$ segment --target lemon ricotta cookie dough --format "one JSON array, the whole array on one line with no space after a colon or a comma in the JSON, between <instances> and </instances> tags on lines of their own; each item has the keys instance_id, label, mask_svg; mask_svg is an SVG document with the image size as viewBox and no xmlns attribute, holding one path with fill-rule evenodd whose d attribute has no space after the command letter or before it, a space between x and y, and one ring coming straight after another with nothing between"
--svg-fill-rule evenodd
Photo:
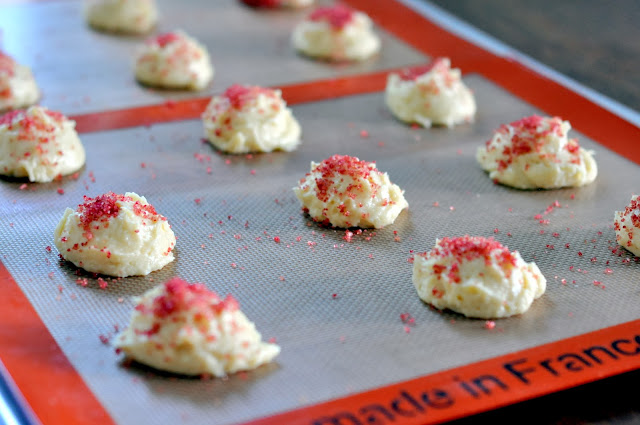
<instances>
[{"instance_id":1,"label":"lemon ricotta cookie dough","mask_svg":"<svg viewBox=\"0 0 640 425\"><path fill-rule=\"evenodd\" d=\"M358 158L344 155L334 155L320 163L311 162L311 171L299 180L298 186L293 189L302 206L303 212L307 213L313 220L322 224L342 228L358 227L365 228L381 228L394 222L403 209L408 208L408 204L403 195L404 191L390 181L388 174L378 170L375 163L363 161Z\"/></svg>"},{"instance_id":2,"label":"lemon ricotta cookie dough","mask_svg":"<svg viewBox=\"0 0 640 425\"><path fill-rule=\"evenodd\" d=\"M33 106L25 110L16 110L0 116L0 174L15 177L26 177L33 182L50 182L59 176L71 174L82 168L85 162L85 150L75 130L75 122L68 119L60 113L38 106Z\"/></svg>"},{"instance_id":3,"label":"lemon ricotta cookie dough","mask_svg":"<svg viewBox=\"0 0 640 425\"><path fill-rule=\"evenodd\" d=\"M190 284L178 278L174 278L165 283L153 288L138 298L128 326L116 339L115 346L129 358L157 369L184 375L199 375L208 374L220 377L236 372L254 369L273 360L280 352L280 347L272 343L263 342L255 326L239 308L237 301L229 294L223 299L202 284Z\"/></svg>"},{"instance_id":4,"label":"lemon ricotta cookie dough","mask_svg":"<svg viewBox=\"0 0 640 425\"><path fill-rule=\"evenodd\" d=\"M0 51L0 111L22 108L30 106L36 103L39 97L39 90L30 69L26 66L19 64L10 56Z\"/></svg>"},{"instance_id":5,"label":"lemon ricotta cookie dough","mask_svg":"<svg viewBox=\"0 0 640 425\"><path fill-rule=\"evenodd\" d=\"M616 235L616 240L618 244L632 253L636 256L640 256L640 195L633 195L629 205L622 211L616 211L614 219L614 228Z\"/></svg>"},{"instance_id":6,"label":"lemon ricotta cookie dough","mask_svg":"<svg viewBox=\"0 0 640 425\"><path fill-rule=\"evenodd\" d=\"M313 4L315 0L239 0L243 3L249 6L259 8L300 8L309 6Z\"/></svg>"},{"instance_id":7,"label":"lemon ricotta cookie dough","mask_svg":"<svg viewBox=\"0 0 640 425\"><path fill-rule=\"evenodd\" d=\"M414 256L413 283L421 299L439 309L449 309L471 318L496 319L524 313L529 309L533 301L541 296L546 290L546 280L534 262L526 263L517 251L510 252L508 248L491 238L463 236L463 237L438 239L433 249L429 252L419 253Z\"/></svg>"},{"instance_id":8,"label":"lemon ricotta cookie dough","mask_svg":"<svg viewBox=\"0 0 640 425\"><path fill-rule=\"evenodd\" d=\"M149 86L172 89L203 90L213 78L214 70L207 51L205 47L182 31L179 30L148 38L138 53L135 66L135 76L138 81Z\"/></svg>"},{"instance_id":9,"label":"lemon ricotta cookie dough","mask_svg":"<svg viewBox=\"0 0 640 425\"><path fill-rule=\"evenodd\" d=\"M385 93L386 104L397 119L409 123L416 123L428 128L434 125L442 125L452 127L457 124L473 121L476 111L476 103L472 92L464 83L461 78L461 73L459 69L450 67L450 60L446 58L438 58L426 67L422 67L404 70L399 73L392 73L388 76Z\"/></svg>"},{"instance_id":10,"label":"lemon ricotta cookie dough","mask_svg":"<svg viewBox=\"0 0 640 425\"><path fill-rule=\"evenodd\" d=\"M575 138L568 138L568 133L571 128L570 123L558 117L544 117L533 115L499 127L485 145L478 148L476 156L478 162L495 182L520 189L550 189L566 187L579 187L593 182L597 175L597 167L592 151L583 149Z\"/></svg>"},{"instance_id":11,"label":"lemon ricotta cookie dough","mask_svg":"<svg viewBox=\"0 0 640 425\"><path fill-rule=\"evenodd\" d=\"M292 33L292 44L295 49L306 56L333 61L362 61L379 52L381 44L379 37L373 32L371 20L365 13L351 9L343 5L336 5L329 7L319 7L310 13L304 20L297 24Z\"/></svg>"},{"instance_id":12,"label":"lemon ricotta cookie dough","mask_svg":"<svg viewBox=\"0 0 640 425\"><path fill-rule=\"evenodd\" d=\"M155 0L89 0L86 4L85 13L87 21L91 27L100 30L105 31L136 34L143 34L148 32L157 24L158 14Z\"/></svg>"},{"instance_id":13,"label":"lemon ricotta cookie dough","mask_svg":"<svg viewBox=\"0 0 640 425\"><path fill-rule=\"evenodd\" d=\"M301 127L282 98L280 90L273 90L256 86L234 84L221 95L213 96L202 116L203 124L206 138L214 146L221 151L234 154L254 152L270 152L275 150L292 151L300 144Z\"/></svg>"},{"instance_id":14,"label":"lemon ricotta cookie dough","mask_svg":"<svg viewBox=\"0 0 640 425\"><path fill-rule=\"evenodd\" d=\"M62 257L89 272L119 277L138 275L146 275L153 271L158 270L174 260L173 250L176 242L175 236L166 218L158 213L152 205L143 197L131 192L121 195L111 192L92 198L84 196L84 202L74 210L67 208L54 233L54 242Z\"/></svg>"}]
</instances>

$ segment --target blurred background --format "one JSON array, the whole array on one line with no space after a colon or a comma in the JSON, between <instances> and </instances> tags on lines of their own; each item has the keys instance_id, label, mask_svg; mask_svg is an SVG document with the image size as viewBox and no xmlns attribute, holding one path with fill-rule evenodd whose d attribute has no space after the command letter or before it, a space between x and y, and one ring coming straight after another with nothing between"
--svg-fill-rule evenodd
<instances>
[{"instance_id":1,"label":"blurred background","mask_svg":"<svg viewBox=\"0 0 640 425\"><path fill-rule=\"evenodd\" d=\"M597 0L481 0L430 0L430 2L527 55L549 66L559 72L639 112L640 110L640 0L619 0L612 2Z\"/></svg>"}]
</instances>

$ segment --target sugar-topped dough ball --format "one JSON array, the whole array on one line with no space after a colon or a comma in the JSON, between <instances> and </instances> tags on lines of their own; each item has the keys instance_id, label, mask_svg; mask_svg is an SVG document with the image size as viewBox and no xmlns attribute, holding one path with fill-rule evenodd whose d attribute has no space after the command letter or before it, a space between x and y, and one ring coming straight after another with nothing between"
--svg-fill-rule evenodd
<instances>
[{"instance_id":1,"label":"sugar-topped dough ball","mask_svg":"<svg viewBox=\"0 0 640 425\"><path fill-rule=\"evenodd\" d=\"M381 44L379 38L372 29L372 21L365 13L351 9L343 5L337 5L329 7L318 7L294 28L292 35L292 43L294 48L306 56L333 61L362 61L376 54L380 49Z\"/></svg>"},{"instance_id":2,"label":"sugar-topped dough ball","mask_svg":"<svg viewBox=\"0 0 640 425\"><path fill-rule=\"evenodd\" d=\"M184 375L200 375L209 374L221 378L232 373L254 369L273 360L280 353L280 347L272 343L263 342L255 326L239 308L238 302L229 294L223 299L202 284L190 284L178 278L174 278L165 283L149 290L136 300L136 306L132 313L129 325L116 339L115 346L128 357L157 369Z\"/></svg>"},{"instance_id":3,"label":"sugar-topped dough ball","mask_svg":"<svg viewBox=\"0 0 640 425\"><path fill-rule=\"evenodd\" d=\"M27 107L36 103L39 97L39 91L35 80L29 68L16 62L13 58L0 51L0 111Z\"/></svg>"},{"instance_id":4,"label":"sugar-topped dough ball","mask_svg":"<svg viewBox=\"0 0 640 425\"><path fill-rule=\"evenodd\" d=\"M249 6L259 8L300 8L309 6L313 4L315 0L239 0L243 3Z\"/></svg>"},{"instance_id":5,"label":"sugar-topped dough ball","mask_svg":"<svg viewBox=\"0 0 640 425\"><path fill-rule=\"evenodd\" d=\"M203 90L213 78L214 70L206 48L194 39L190 37L180 30L162 34L148 39L138 53L135 66L135 74L138 81L150 86L173 89Z\"/></svg>"},{"instance_id":6,"label":"sugar-topped dough ball","mask_svg":"<svg viewBox=\"0 0 640 425\"><path fill-rule=\"evenodd\" d=\"M80 169L85 163L85 150L75 130L75 121L70 120L60 113L52 111L40 106L33 106L25 110L16 110L0 116L0 174L15 177L28 177L31 182L50 182L59 176L71 174Z\"/></svg>"},{"instance_id":7,"label":"sugar-topped dough ball","mask_svg":"<svg viewBox=\"0 0 640 425\"><path fill-rule=\"evenodd\" d=\"M442 125L452 127L457 124L473 121L476 110L476 103L472 92L464 83L461 78L461 73L459 69L450 67L450 60L446 58L438 58L426 67L408 69L398 73L392 73L388 76L385 95L387 105L397 119L409 123L416 123L428 128L434 125Z\"/></svg>"},{"instance_id":8,"label":"sugar-topped dough ball","mask_svg":"<svg viewBox=\"0 0 640 425\"><path fill-rule=\"evenodd\" d=\"M409 206L403 195L404 191L390 181L388 174L378 170L375 163L363 161L358 158L344 155L334 155L320 163L311 162L311 171L304 176L293 190L302 204L304 210L314 221L340 228L360 227L365 228L381 228L393 223L402 210Z\"/></svg>"},{"instance_id":9,"label":"sugar-topped dough ball","mask_svg":"<svg viewBox=\"0 0 640 425\"><path fill-rule=\"evenodd\" d=\"M293 151L300 143L301 127L281 96L280 90L273 90L257 86L250 86L234 84L221 95L213 96L202 116L206 139L218 149L228 153L269 152L276 150Z\"/></svg>"},{"instance_id":10,"label":"sugar-topped dough ball","mask_svg":"<svg viewBox=\"0 0 640 425\"><path fill-rule=\"evenodd\" d=\"M476 158L483 169L489 173L489 177L496 182L519 189L533 189L538 188L547 189L582 186L593 182L597 175L597 166L592 152L581 148L576 138L568 139L568 133L571 128L570 123L558 117L542 117L533 115L500 127L495 132L492 138L477 150Z\"/></svg>"},{"instance_id":11,"label":"sugar-topped dough ball","mask_svg":"<svg viewBox=\"0 0 640 425\"><path fill-rule=\"evenodd\" d=\"M512 252L506 247L491 238L463 236L463 237L437 239L433 249L429 252L419 253L414 256L413 283L421 299L439 309L450 309L469 317L489 319L506 317L524 313L529 309L533 301L541 296L546 290L546 280L534 262L526 263L517 251Z\"/></svg>"},{"instance_id":12,"label":"sugar-topped dough ball","mask_svg":"<svg viewBox=\"0 0 640 425\"><path fill-rule=\"evenodd\" d=\"M148 32L157 24L158 14L155 0L91 0L87 2L86 11L86 18L89 24L94 28L104 31L137 34L143 34Z\"/></svg>"},{"instance_id":13,"label":"sugar-topped dough ball","mask_svg":"<svg viewBox=\"0 0 640 425\"><path fill-rule=\"evenodd\" d=\"M131 192L121 195L111 192L92 198L84 196L84 202L74 210L67 208L54 233L54 243L64 259L90 272L119 277L138 275L146 275L165 266L174 259L173 250L177 240L166 218L158 213L152 205L143 197Z\"/></svg>"},{"instance_id":14,"label":"sugar-topped dough ball","mask_svg":"<svg viewBox=\"0 0 640 425\"><path fill-rule=\"evenodd\" d=\"M622 211L615 211L614 226L616 236L616 240L618 244L632 253L636 256L640 256L640 196L634 195L631 199L630 204Z\"/></svg>"}]
</instances>

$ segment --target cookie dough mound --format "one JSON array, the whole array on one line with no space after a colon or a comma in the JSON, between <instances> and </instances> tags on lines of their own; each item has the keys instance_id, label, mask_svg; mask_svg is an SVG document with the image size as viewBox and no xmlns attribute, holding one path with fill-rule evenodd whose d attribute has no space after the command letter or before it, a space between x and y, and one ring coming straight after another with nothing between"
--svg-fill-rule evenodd
<instances>
[{"instance_id":1,"label":"cookie dough mound","mask_svg":"<svg viewBox=\"0 0 640 425\"><path fill-rule=\"evenodd\" d=\"M632 196L630 204L626 207L624 211L615 211L614 226L616 236L616 240L618 244L632 253L636 256L640 256L640 196L636 195Z\"/></svg>"},{"instance_id":2,"label":"cookie dough mound","mask_svg":"<svg viewBox=\"0 0 640 425\"><path fill-rule=\"evenodd\" d=\"M39 97L39 91L33 75L28 67L17 63L14 59L0 51L0 111L3 111L31 106L36 103Z\"/></svg>"},{"instance_id":3,"label":"cookie dough mound","mask_svg":"<svg viewBox=\"0 0 640 425\"><path fill-rule=\"evenodd\" d=\"M534 262L526 263L517 251L511 252L507 248L491 238L465 236L456 238L444 238L436 240L435 246L430 252L420 253L414 256L413 282L421 299L439 309L450 309L469 317L490 319L506 317L526 312L534 300L540 297L546 290L546 280Z\"/></svg>"},{"instance_id":4,"label":"cookie dough mound","mask_svg":"<svg viewBox=\"0 0 640 425\"><path fill-rule=\"evenodd\" d=\"M86 11L86 18L90 26L98 30L134 34L141 34L149 32L156 24L158 16L156 4L155 0L96 0L89 2Z\"/></svg>"},{"instance_id":5,"label":"cookie dough mound","mask_svg":"<svg viewBox=\"0 0 640 425\"><path fill-rule=\"evenodd\" d=\"M235 84L228 88L222 95L213 97L207 107L202 116L206 139L219 150L229 153L270 152L275 150L292 151L299 145L301 131L300 126L283 99L279 90L273 90L256 86L246 86Z\"/></svg>"},{"instance_id":6,"label":"cookie dough mound","mask_svg":"<svg viewBox=\"0 0 640 425\"><path fill-rule=\"evenodd\" d=\"M136 79L140 82L150 86L173 89L203 90L213 78L214 71L206 48L195 40L181 31L170 32L148 39L139 53L136 60L135 71Z\"/></svg>"},{"instance_id":7,"label":"cookie dough mound","mask_svg":"<svg viewBox=\"0 0 640 425\"><path fill-rule=\"evenodd\" d=\"M16 177L28 177L31 182L49 182L58 176L71 174L80 169L85 163L85 151L75 130L75 122L58 113L39 106L33 106L26 110L18 110L10 112L0 117L0 174Z\"/></svg>"},{"instance_id":8,"label":"cookie dough mound","mask_svg":"<svg viewBox=\"0 0 640 425\"><path fill-rule=\"evenodd\" d=\"M320 7L315 10L295 27L292 34L292 43L294 48L306 56L334 61L362 61L376 54L380 49L380 41L377 35L373 32L371 19L365 14L342 5L338 5L330 7Z\"/></svg>"},{"instance_id":9,"label":"cookie dough mound","mask_svg":"<svg viewBox=\"0 0 640 425\"><path fill-rule=\"evenodd\" d=\"M154 207L148 203L146 199L134 193L128 193L121 195L111 192L92 198L84 196L84 201L75 211L67 208L54 233L54 243L64 259L90 272L119 277L148 274L163 267L174 259L173 250L176 242L176 238L165 217L157 213Z\"/></svg>"},{"instance_id":10,"label":"cookie dough mound","mask_svg":"<svg viewBox=\"0 0 640 425\"><path fill-rule=\"evenodd\" d=\"M311 162L311 169L293 190L303 206L303 210L314 220L323 224L343 228L355 227L368 228L381 228L393 223L402 210L409 206L403 195L404 191L390 182L388 174L377 170L375 163L363 161L355 157L335 155L319 163Z\"/></svg>"},{"instance_id":11,"label":"cookie dough mound","mask_svg":"<svg viewBox=\"0 0 640 425\"><path fill-rule=\"evenodd\" d=\"M314 0L240 0L244 3L252 7L263 8L300 8L309 6L314 3Z\"/></svg>"},{"instance_id":12,"label":"cookie dough mound","mask_svg":"<svg viewBox=\"0 0 640 425\"><path fill-rule=\"evenodd\" d=\"M500 127L485 145L478 148L476 158L483 169L488 172L491 179L505 185L521 189L576 187L585 185L594 181L597 175L597 166L592 152L581 148L576 139L570 139L566 136L571 128L570 123L558 117L542 117L533 115Z\"/></svg>"},{"instance_id":13,"label":"cookie dough mound","mask_svg":"<svg viewBox=\"0 0 640 425\"><path fill-rule=\"evenodd\" d=\"M129 327L116 338L115 346L124 352L128 357L157 369L185 375L196 375L209 374L220 377L239 371L250 370L269 362L280 352L280 347L274 344L262 342L261 337L254 325L239 309L237 301L230 295L223 299L202 284L190 284L178 278L174 278L148 291L136 300L137 304L132 314Z\"/></svg>"},{"instance_id":14,"label":"cookie dough mound","mask_svg":"<svg viewBox=\"0 0 640 425\"><path fill-rule=\"evenodd\" d=\"M416 123L428 128L434 125L443 125L449 127L462 123L472 121L476 112L476 103L472 93L461 80L461 72L458 68L451 69L449 58L439 58L426 67L409 69L399 73L392 73L388 76L385 95L386 103L396 118L407 123Z\"/></svg>"}]
</instances>

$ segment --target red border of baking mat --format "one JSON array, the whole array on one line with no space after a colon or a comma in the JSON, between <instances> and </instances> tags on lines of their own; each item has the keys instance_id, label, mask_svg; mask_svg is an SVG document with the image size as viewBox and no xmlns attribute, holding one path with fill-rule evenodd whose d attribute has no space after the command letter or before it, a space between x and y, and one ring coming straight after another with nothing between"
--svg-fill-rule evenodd
<instances>
[{"instance_id":1,"label":"red border of baking mat","mask_svg":"<svg viewBox=\"0 0 640 425\"><path fill-rule=\"evenodd\" d=\"M640 319L600 330L472 364L250 422L255 425L296 424L357 425L367 423L367 416L377 419L378 423L413 424L437 423L500 407L640 368ZM342 0L352 6L368 13L376 23L429 56L449 56L456 67L483 75L513 94L553 115L559 115L571 121L580 132L640 165L640 144L631 142L640 139L640 129L578 94L514 61L497 56L446 31L418 13L394 0ZM0 262L0 296L6 305L0 311L0 358L37 416L49 424L113 424L112 419L59 348L41 320L6 268ZM81 133L199 117L209 99L200 98L135 108L74 116ZM386 72L298 84L282 87L284 97L291 104L383 90Z\"/></svg>"}]
</instances>

